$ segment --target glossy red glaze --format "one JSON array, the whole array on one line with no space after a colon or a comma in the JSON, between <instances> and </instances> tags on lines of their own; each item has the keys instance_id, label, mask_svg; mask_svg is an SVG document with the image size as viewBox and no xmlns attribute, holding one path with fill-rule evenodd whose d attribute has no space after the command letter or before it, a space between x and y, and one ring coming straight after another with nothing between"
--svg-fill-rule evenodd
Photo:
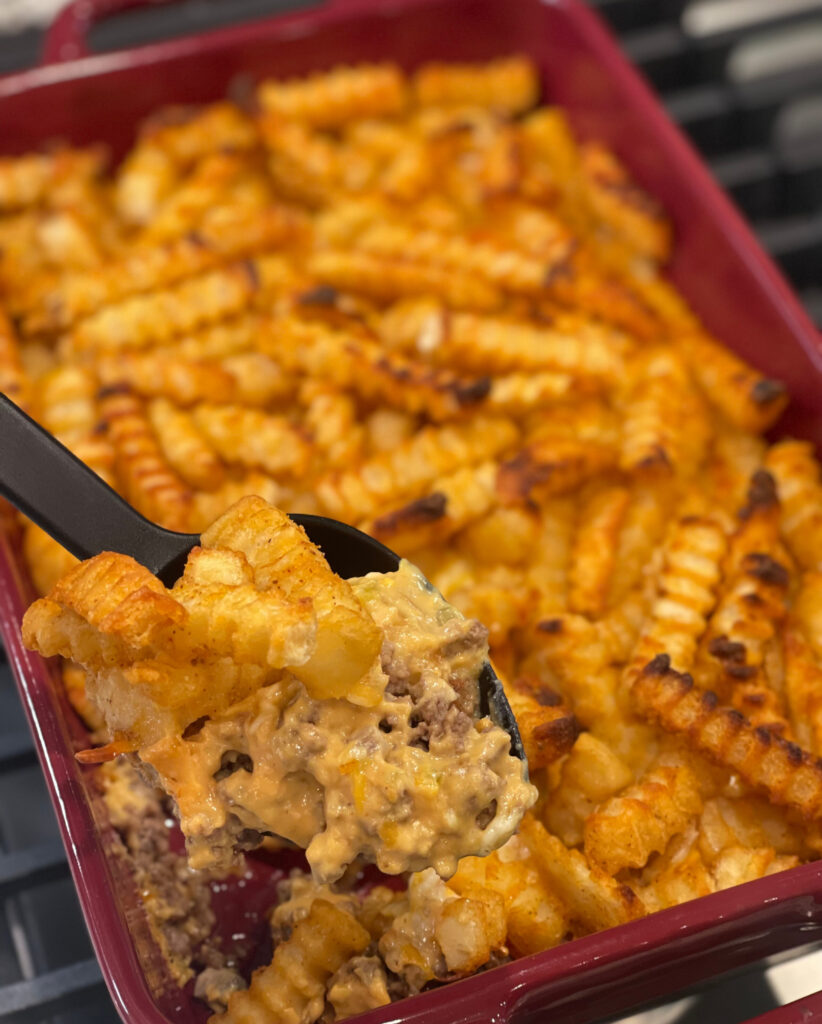
<instances>
[{"instance_id":1,"label":"glossy red glaze","mask_svg":"<svg viewBox=\"0 0 822 1024\"><path fill-rule=\"evenodd\" d=\"M784 427L822 443L822 364L816 332L784 280L636 72L631 69L598 19L575 0L390 0L334 0L321 8L138 49L55 64L0 80L0 150L16 154L60 137L76 143L108 142L116 159L130 146L137 121L164 103L198 103L222 97L237 80L297 74L341 62L393 58L409 69L425 59L484 59L511 52L530 53L542 70L546 98L566 107L580 136L601 138L614 148L643 185L662 200L674 220L677 242L671 276L712 330L737 351L790 386L794 401ZM812 941L822 930L822 862L766 878L575 942L360 1017L361 1024L538 1021L549 1011L555 1024L568 1024L613 1014L764 956ZM46 662L21 648L18 625L30 591L13 539L0 534L0 625L45 772L91 936L117 1009L132 1024L203 1021L207 1015L201 1004L167 984L130 880L110 851L111 836L88 770L78 767L72 752L87 741ZM228 933L260 923L243 915L268 902L282 867L256 858L244 887L237 880L218 899L221 927ZM81 0L61 16L46 45L48 57L61 58L74 48L83 54L86 28L101 14L134 5L135 0ZM787 1007L763 1018L763 1024L793 1024ZM793 1005L822 1009L817 998Z\"/></svg>"}]
</instances>

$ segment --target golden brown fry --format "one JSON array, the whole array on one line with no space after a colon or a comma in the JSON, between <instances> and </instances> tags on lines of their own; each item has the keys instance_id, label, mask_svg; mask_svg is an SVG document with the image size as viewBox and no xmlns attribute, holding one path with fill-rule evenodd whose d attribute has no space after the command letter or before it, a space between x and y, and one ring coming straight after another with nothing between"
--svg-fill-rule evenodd
<instances>
[{"instance_id":1,"label":"golden brown fry","mask_svg":"<svg viewBox=\"0 0 822 1024\"><path fill-rule=\"evenodd\" d=\"M618 549L616 543L630 499L629 491L623 487L607 487L593 490L582 504L571 556L568 606L571 611L596 617L604 610Z\"/></svg>"},{"instance_id":2,"label":"golden brown fry","mask_svg":"<svg viewBox=\"0 0 822 1024\"><path fill-rule=\"evenodd\" d=\"M814 456L813 447L809 442L786 440L774 445L768 452L765 459L765 467L776 480L779 499L782 509L782 532L792 553L803 570L822 570L822 485L820 481L820 467Z\"/></svg>"},{"instance_id":3,"label":"golden brown fry","mask_svg":"<svg viewBox=\"0 0 822 1024\"><path fill-rule=\"evenodd\" d=\"M293 271L279 256L262 256L229 265L189 279L171 288L132 297L106 307L91 315L74 328L68 336L71 349L76 352L108 352L125 348L142 348L165 343L178 336L243 312L251 302L268 298L294 284L296 279Z\"/></svg>"},{"instance_id":4,"label":"golden brown fry","mask_svg":"<svg viewBox=\"0 0 822 1024\"><path fill-rule=\"evenodd\" d=\"M280 505L286 504L293 509L294 503L287 500L289 496L280 484L262 472L251 470L240 476L228 476L221 485L212 491L198 491L193 495L189 529L193 532L202 532L239 500L249 495L260 497L269 504Z\"/></svg>"},{"instance_id":5,"label":"golden brown fry","mask_svg":"<svg viewBox=\"0 0 822 1024\"><path fill-rule=\"evenodd\" d=\"M685 517L675 524L665 546L661 571L656 583L656 596L630 662L626 677L629 683L655 655L666 652L678 670L688 670L692 666L698 642L706 627L708 616L714 606L726 544L724 532L718 523L708 518Z\"/></svg>"},{"instance_id":6,"label":"golden brown fry","mask_svg":"<svg viewBox=\"0 0 822 1024\"><path fill-rule=\"evenodd\" d=\"M208 1018L216 1024L269 1024L273 1021L281 1022L314 1021L321 1015L325 1004L326 982L352 956L363 951L369 943L371 937L352 914L324 899L314 899L307 916L297 922L290 937L276 947L270 965L255 970L248 989L233 992L229 997L226 1011Z\"/></svg>"},{"instance_id":7,"label":"golden brown fry","mask_svg":"<svg viewBox=\"0 0 822 1024\"><path fill-rule=\"evenodd\" d=\"M108 429L108 436L115 452L115 470L118 483L125 497L143 514L169 529L186 532L191 501L191 493L164 457L157 443L142 404L136 397L126 392L116 390L102 395L100 402L100 414Z\"/></svg>"},{"instance_id":8,"label":"golden brown fry","mask_svg":"<svg viewBox=\"0 0 822 1024\"><path fill-rule=\"evenodd\" d=\"M175 359L160 351L137 352L127 350L101 356L95 364L101 385L105 388L127 389L147 398L164 397L182 407L205 401L218 403L231 401L234 397L235 381L228 371L215 363Z\"/></svg>"},{"instance_id":9,"label":"golden brown fry","mask_svg":"<svg viewBox=\"0 0 822 1024\"><path fill-rule=\"evenodd\" d=\"M540 509L540 531L538 540L531 552L528 578L539 593L531 618L537 621L567 610L570 579L571 555L576 516L576 502L573 498L551 497Z\"/></svg>"},{"instance_id":10,"label":"golden brown fry","mask_svg":"<svg viewBox=\"0 0 822 1024\"><path fill-rule=\"evenodd\" d=\"M463 366L469 370L498 373L525 371L557 371L581 380L615 382L623 368L623 355L628 345L624 338L594 323L560 319L555 326L542 327L525 323L461 313L450 314L434 311L419 306L415 314L418 318L412 342L421 353L436 361Z\"/></svg>"},{"instance_id":11,"label":"golden brown fry","mask_svg":"<svg viewBox=\"0 0 822 1024\"><path fill-rule=\"evenodd\" d=\"M101 151L93 149L83 150L61 149L49 154L31 154L19 157L7 157L0 160L0 211L4 212L33 205L47 197L51 191L96 176L100 172L103 161Z\"/></svg>"},{"instance_id":12,"label":"golden brown fry","mask_svg":"<svg viewBox=\"0 0 822 1024\"><path fill-rule=\"evenodd\" d=\"M746 507L740 512L740 526L731 538L718 604L709 621L698 652L694 673L698 686L715 691L745 714L754 725L763 725L790 739L790 731L780 694L769 685L764 663L778 626L785 614L789 571L780 561L779 525L780 513L774 481L768 472L760 469L752 478Z\"/></svg>"},{"instance_id":13,"label":"golden brown fry","mask_svg":"<svg viewBox=\"0 0 822 1024\"><path fill-rule=\"evenodd\" d=\"M54 332L72 327L78 320L95 312L105 305L118 302L130 296L168 287L184 279L211 269L226 261L250 255L293 239L300 230L300 221L292 211L274 206L262 211L231 207L211 211L195 233L160 246L133 250L125 257L95 271L70 273L43 287L30 286L25 293L25 314L22 328L26 335Z\"/></svg>"},{"instance_id":14,"label":"golden brown fry","mask_svg":"<svg viewBox=\"0 0 822 1024\"><path fill-rule=\"evenodd\" d=\"M586 820L584 828L584 848L587 859L614 876L625 867L642 868L653 853L663 853L671 837L684 833L702 809L698 780L686 766L659 766L652 769L633 785L603 804Z\"/></svg>"},{"instance_id":15,"label":"golden brown fry","mask_svg":"<svg viewBox=\"0 0 822 1024\"><path fill-rule=\"evenodd\" d=\"M188 413L177 408L165 399L156 399L148 405L148 418L162 453L172 467L189 486L209 491L216 491L223 481L225 470L220 458L197 427Z\"/></svg>"},{"instance_id":16,"label":"golden brown fry","mask_svg":"<svg viewBox=\"0 0 822 1024\"><path fill-rule=\"evenodd\" d=\"M532 677L519 677L505 687L505 692L516 718L525 749L530 771L535 773L570 752L576 741L581 728L573 714L563 703L559 695Z\"/></svg>"},{"instance_id":17,"label":"golden brown fry","mask_svg":"<svg viewBox=\"0 0 822 1024\"><path fill-rule=\"evenodd\" d=\"M441 298L457 309L488 311L496 309L502 304L502 295L494 285L462 269L445 268L405 260L387 261L382 257L368 253L339 250L328 250L316 253L308 261L307 268L310 274L319 281L338 289L362 294L378 301L390 301L407 296L423 295Z\"/></svg>"},{"instance_id":18,"label":"golden brown fry","mask_svg":"<svg viewBox=\"0 0 822 1024\"><path fill-rule=\"evenodd\" d=\"M731 423L742 429L760 434L774 423L784 409L788 399L786 389L781 382L766 378L729 350L719 344L704 332L694 332L680 338L678 347L709 400Z\"/></svg>"},{"instance_id":19,"label":"golden brown fry","mask_svg":"<svg viewBox=\"0 0 822 1024\"><path fill-rule=\"evenodd\" d=\"M284 474L298 475L304 471L310 458L310 446L300 430L292 425L286 418L267 414L261 411L236 405L221 405L201 404L192 409L192 417L195 425L225 461L250 468L258 468L273 475Z\"/></svg>"},{"instance_id":20,"label":"golden brown fry","mask_svg":"<svg viewBox=\"0 0 822 1024\"><path fill-rule=\"evenodd\" d=\"M312 598L317 617L317 646L312 658L294 670L313 697L349 697L367 705L380 698L381 684L379 677L370 679L367 674L373 666L381 645L381 633L346 582L333 574L319 550L312 546L302 530L283 513L256 497L245 497L202 534L203 547L225 547L245 554L253 571L255 586L264 591L275 582L287 593Z\"/></svg>"},{"instance_id":21,"label":"golden brown fry","mask_svg":"<svg viewBox=\"0 0 822 1024\"><path fill-rule=\"evenodd\" d=\"M462 468L450 475L434 481L428 494L396 508L392 508L373 519L362 520L357 526L407 557L424 545L440 543L466 526L484 516L495 505L497 498L496 490L497 464L490 460L475 466Z\"/></svg>"},{"instance_id":22,"label":"golden brown fry","mask_svg":"<svg viewBox=\"0 0 822 1024\"><path fill-rule=\"evenodd\" d=\"M569 850L561 841L551 834L530 814L526 814L521 827L521 833L537 863L544 878L566 906L570 917L577 930L584 933L614 926L643 916L646 911L639 896L628 884L621 884L595 866L589 864L583 854L575 850Z\"/></svg>"},{"instance_id":23,"label":"golden brown fry","mask_svg":"<svg viewBox=\"0 0 822 1024\"><path fill-rule=\"evenodd\" d=\"M393 63L340 66L327 72L319 72L302 79L290 79L285 81L265 80L258 88L257 97L263 110L307 123L315 127L334 128L357 119L390 115L400 113L406 105L406 85L401 71Z\"/></svg>"},{"instance_id":24,"label":"golden brown fry","mask_svg":"<svg viewBox=\"0 0 822 1024\"><path fill-rule=\"evenodd\" d=\"M346 332L332 329L319 322L289 319L273 323L261 343L264 350L275 358L287 369L308 374L328 381L338 387L350 388L366 399L399 408L413 414L424 413L434 420L448 419L483 402L490 389L489 378L466 379L447 371L408 360L399 353L385 353L375 341Z\"/></svg>"},{"instance_id":25,"label":"golden brown fry","mask_svg":"<svg viewBox=\"0 0 822 1024\"><path fill-rule=\"evenodd\" d=\"M670 256L671 242L670 225L659 203L635 183L617 157L601 143L590 141L582 144L579 151L585 198L600 231L604 230L612 235L631 252L657 263L666 262Z\"/></svg>"},{"instance_id":26,"label":"golden brown fry","mask_svg":"<svg viewBox=\"0 0 822 1024\"><path fill-rule=\"evenodd\" d=\"M507 449L517 440L517 427L507 420L477 416L472 420L458 424L424 428L394 450L374 456L355 470L335 472L319 480L315 488L320 501L330 516L350 520L362 515L373 516L388 504L415 493L424 493L434 481L467 466L477 465Z\"/></svg>"},{"instance_id":27,"label":"golden brown fry","mask_svg":"<svg viewBox=\"0 0 822 1024\"><path fill-rule=\"evenodd\" d=\"M639 675L633 685L632 694L635 704L641 714L667 731L686 736L696 749L717 763L735 772L749 785L765 793L773 803L795 809L807 820L822 817L822 764L808 752L761 727L755 727L737 710L719 704L715 694L695 688L691 676L674 671L668 654L660 654L653 659Z\"/></svg>"},{"instance_id":28,"label":"golden brown fry","mask_svg":"<svg viewBox=\"0 0 822 1024\"><path fill-rule=\"evenodd\" d=\"M539 94L539 82L535 65L525 57L513 56L480 64L430 63L422 66L413 76L412 85L416 102L423 106L453 106L472 105L510 114L522 113L536 104Z\"/></svg>"},{"instance_id":29,"label":"golden brown fry","mask_svg":"<svg viewBox=\"0 0 822 1024\"><path fill-rule=\"evenodd\" d=\"M534 497L544 501L549 496L562 494L575 489L599 472L615 464L616 452L607 445L581 440L558 438L535 441L503 464L499 469L498 488L502 500L510 502L522 501Z\"/></svg>"},{"instance_id":30,"label":"golden brown fry","mask_svg":"<svg viewBox=\"0 0 822 1024\"><path fill-rule=\"evenodd\" d=\"M599 805L607 801L633 781L633 772L606 743L589 733L581 733L569 754L562 763L544 806L543 817L547 827L568 846L579 846L583 843L585 822Z\"/></svg>"},{"instance_id":31,"label":"golden brown fry","mask_svg":"<svg viewBox=\"0 0 822 1024\"><path fill-rule=\"evenodd\" d=\"M676 474L688 478L698 470L705 455L709 437L709 427L706 408L691 384L687 371L674 351L667 349L653 349L641 354L631 374L634 378L625 398L624 423L619 467L626 472Z\"/></svg>"},{"instance_id":32,"label":"golden brown fry","mask_svg":"<svg viewBox=\"0 0 822 1024\"><path fill-rule=\"evenodd\" d=\"M462 858L456 873L449 879L448 886L461 895L468 895L480 888L491 889L504 897L507 943L515 955L524 956L554 947L565 938L569 927L565 908L542 878L527 845L520 836L514 836L503 847L483 858Z\"/></svg>"}]
</instances>

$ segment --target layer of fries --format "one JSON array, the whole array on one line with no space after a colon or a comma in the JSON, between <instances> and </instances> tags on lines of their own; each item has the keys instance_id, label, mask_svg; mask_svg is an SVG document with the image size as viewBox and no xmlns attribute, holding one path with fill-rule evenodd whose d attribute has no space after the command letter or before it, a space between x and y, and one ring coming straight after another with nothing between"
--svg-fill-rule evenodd
<instances>
[{"instance_id":1,"label":"layer of fries","mask_svg":"<svg viewBox=\"0 0 822 1024\"><path fill-rule=\"evenodd\" d=\"M163 110L143 126L126 161L109 173L101 151L68 149L0 161L0 386L145 514L168 528L199 532L243 494L256 494L290 511L317 512L357 524L421 566L448 600L489 627L495 666L505 678L542 799L517 836L491 857L464 860L444 891L417 875L402 906L336 906L334 891L304 901L296 924L248 989L229 998L224 1021L317 1020L328 1002L334 1019L510 957L527 954L815 858L822 844L822 482L812 447L804 441L764 439L788 402L781 383L767 379L710 335L663 275L673 236L663 211L601 143L577 139L561 109L539 105L538 74L526 59L512 56L480 66L428 65L408 75L390 63L339 68L298 80L261 82L253 112L224 102L199 110ZM45 593L73 559L29 522L22 543L37 587ZM78 713L95 725L75 670L67 667L67 684Z\"/></svg>"}]
</instances>

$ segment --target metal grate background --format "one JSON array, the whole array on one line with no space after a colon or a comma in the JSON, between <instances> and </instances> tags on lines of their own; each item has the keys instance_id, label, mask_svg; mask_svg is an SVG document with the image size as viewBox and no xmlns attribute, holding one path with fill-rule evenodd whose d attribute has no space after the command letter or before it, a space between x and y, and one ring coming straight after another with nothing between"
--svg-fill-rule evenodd
<instances>
[{"instance_id":1,"label":"metal grate background","mask_svg":"<svg viewBox=\"0 0 822 1024\"><path fill-rule=\"evenodd\" d=\"M822 327L822 0L592 0L620 36L625 50L661 93L667 108L705 155L716 176L736 200L797 289L812 317ZM11 676L0 651L0 1019L6 1024L104 1024L118 1019L101 980L69 876L55 822ZM757 967L743 978L727 979L695 993L680 993L677 1002L642 1015L643 1023L732 1024L815 989L813 977L822 978L818 953L799 963ZM183 34L308 3L277 0L186 0L178 5L122 14L96 27L91 40L96 48L107 49ZM36 62L41 32L32 26L0 40L0 74Z\"/></svg>"}]
</instances>

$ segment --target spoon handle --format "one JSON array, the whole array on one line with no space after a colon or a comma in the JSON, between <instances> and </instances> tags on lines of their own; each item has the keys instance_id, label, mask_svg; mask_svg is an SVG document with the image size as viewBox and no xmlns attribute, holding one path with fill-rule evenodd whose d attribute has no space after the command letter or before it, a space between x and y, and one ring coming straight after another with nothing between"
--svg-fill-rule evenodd
<instances>
[{"instance_id":1,"label":"spoon handle","mask_svg":"<svg viewBox=\"0 0 822 1024\"><path fill-rule=\"evenodd\" d=\"M154 572L166 567L178 553L182 558L199 539L195 535L182 534L162 529L143 517L82 462L6 397L0 393L0 494L80 560L107 550L130 555Z\"/></svg>"}]
</instances>

